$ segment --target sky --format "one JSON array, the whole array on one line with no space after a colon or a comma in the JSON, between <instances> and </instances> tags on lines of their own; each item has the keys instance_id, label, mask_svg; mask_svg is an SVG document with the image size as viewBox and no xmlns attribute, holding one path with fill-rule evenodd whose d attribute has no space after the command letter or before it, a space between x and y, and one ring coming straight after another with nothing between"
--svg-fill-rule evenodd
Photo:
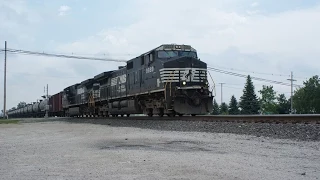
<instances>
[{"instance_id":1,"label":"sky","mask_svg":"<svg viewBox=\"0 0 320 180\"><path fill-rule=\"evenodd\" d=\"M197 1L191 0L123 0L119 1L103 0L88 1L78 0L58 0L52 1L28 0L0 0L0 49L4 49L4 42L7 41L8 48L59 54L129 60L162 44L170 43L183 44L189 44L197 50L199 58L211 67L260 78L289 83L290 73L293 72L295 84L302 85L305 80L315 75L319 75L320 63L318 63L320 56L320 2L313 0L284 0L280 1L272 0L201 0ZM120 62L113 62L71 59L24 55L8 54L7 59L7 109L12 108L22 101L29 103L38 101L44 93L44 88L48 83L50 95L56 94L68 86L85 80L103 72L116 69L124 64ZM225 83L222 87L222 101L228 103L232 95L239 99L242 94L246 78L210 71L212 77L211 86L214 90L215 99L221 104L221 83ZM263 85L272 85L278 94L283 93L290 98L290 86L274 84L253 80L257 96ZM0 107L3 107L4 53L0 51L0 94Z\"/></svg>"}]
</instances>

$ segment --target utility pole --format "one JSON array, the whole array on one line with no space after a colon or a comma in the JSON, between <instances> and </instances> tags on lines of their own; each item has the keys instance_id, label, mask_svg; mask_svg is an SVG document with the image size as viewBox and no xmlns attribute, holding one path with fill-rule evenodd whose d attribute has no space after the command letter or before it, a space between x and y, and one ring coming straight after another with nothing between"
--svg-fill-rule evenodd
<instances>
[{"instance_id":1,"label":"utility pole","mask_svg":"<svg viewBox=\"0 0 320 180\"><path fill-rule=\"evenodd\" d=\"M226 84L224 83L218 83L221 84L221 105L223 101L223 88L222 90L223 84Z\"/></svg>"},{"instance_id":2,"label":"utility pole","mask_svg":"<svg viewBox=\"0 0 320 180\"><path fill-rule=\"evenodd\" d=\"M291 78L286 80L292 81L291 82L291 110L290 114L293 114L293 81L297 81L294 79L293 78L293 73L291 70Z\"/></svg>"},{"instance_id":3,"label":"utility pole","mask_svg":"<svg viewBox=\"0 0 320 180\"><path fill-rule=\"evenodd\" d=\"M3 117L5 118L9 118L7 117L6 108L6 69L7 53L7 41L5 41L5 52L4 67L4 102L3 113Z\"/></svg>"},{"instance_id":4,"label":"utility pole","mask_svg":"<svg viewBox=\"0 0 320 180\"><path fill-rule=\"evenodd\" d=\"M49 102L48 91L48 85L47 83L46 95L47 105L46 103L45 109L46 111L45 118L48 118L48 114L49 106L48 107Z\"/></svg>"}]
</instances>

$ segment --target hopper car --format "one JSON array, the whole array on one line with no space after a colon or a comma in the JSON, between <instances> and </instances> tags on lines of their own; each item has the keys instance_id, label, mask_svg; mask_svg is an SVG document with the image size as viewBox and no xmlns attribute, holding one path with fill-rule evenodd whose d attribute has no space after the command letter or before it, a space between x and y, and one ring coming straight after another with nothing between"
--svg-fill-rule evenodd
<instances>
[{"instance_id":1,"label":"hopper car","mask_svg":"<svg viewBox=\"0 0 320 180\"><path fill-rule=\"evenodd\" d=\"M172 117L178 115L198 115L207 114L213 109L213 94L209 87L207 64L199 59L196 49L189 45L163 44L158 47L153 49L127 61L125 66L119 66L118 69L104 72L81 82L68 86L59 92L40 102L29 104L25 107L8 112L9 117L43 117L47 109L49 116L77 117L82 116L129 116L132 114L144 114L150 116L162 116L166 115Z\"/></svg>"}]
</instances>

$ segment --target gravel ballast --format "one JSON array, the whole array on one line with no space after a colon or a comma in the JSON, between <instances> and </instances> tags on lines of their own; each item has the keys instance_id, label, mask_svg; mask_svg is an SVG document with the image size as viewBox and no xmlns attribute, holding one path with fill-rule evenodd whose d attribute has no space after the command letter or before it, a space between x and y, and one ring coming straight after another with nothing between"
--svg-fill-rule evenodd
<instances>
[{"instance_id":1,"label":"gravel ballast","mask_svg":"<svg viewBox=\"0 0 320 180\"><path fill-rule=\"evenodd\" d=\"M241 134L274 138L288 139L308 141L320 141L320 124L281 124L259 123L250 123L228 122L214 122L192 121L181 121L177 120L173 121L159 120L131 120L109 119L93 119L71 118L49 118L48 120L42 119L27 119L23 122L46 121L63 121L73 123L89 123L96 124L107 125L115 127L131 127L151 129L157 130L172 131L197 132L227 133Z\"/></svg>"},{"instance_id":2,"label":"gravel ballast","mask_svg":"<svg viewBox=\"0 0 320 180\"><path fill-rule=\"evenodd\" d=\"M251 180L262 179L266 180L283 179L297 180L306 179L320 179L320 166L319 141L297 141L285 139L278 139L223 133L164 131L127 127L113 127L109 125L102 125L86 123L57 122L41 122L0 125L0 179L9 180L22 179L26 180L43 179L137 179L147 180L152 179L214 179L225 180L242 179ZM110 121L111 125L116 126L115 122ZM150 122L141 121L142 125ZM161 121L158 126L164 126ZM168 127L172 125L167 123Z\"/></svg>"}]
</instances>

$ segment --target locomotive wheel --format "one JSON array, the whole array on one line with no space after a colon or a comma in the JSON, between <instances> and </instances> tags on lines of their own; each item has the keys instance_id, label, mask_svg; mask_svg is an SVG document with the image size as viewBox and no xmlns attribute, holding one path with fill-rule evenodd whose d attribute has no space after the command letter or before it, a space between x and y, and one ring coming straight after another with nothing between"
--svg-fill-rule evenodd
<instances>
[{"instance_id":1,"label":"locomotive wheel","mask_svg":"<svg viewBox=\"0 0 320 180\"><path fill-rule=\"evenodd\" d=\"M160 108L160 111L159 116L162 117L164 116L164 109L162 108Z\"/></svg>"},{"instance_id":2,"label":"locomotive wheel","mask_svg":"<svg viewBox=\"0 0 320 180\"><path fill-rule=\"evenodd\" d=\"M151 117L153 116L153 109L149 108L151 109L148 109L148 116Z\"/></svg>"},{"instance_id":3,"label":"locomotive wheel","mask_svg":"<svg viewBox=\"0 0 320 180\"><path fill-rule=\"evenodd\" d=\"M174 113L170 113L166 115L169 117L175 117L176 114Z\"/></svg>"}]
</instances>

